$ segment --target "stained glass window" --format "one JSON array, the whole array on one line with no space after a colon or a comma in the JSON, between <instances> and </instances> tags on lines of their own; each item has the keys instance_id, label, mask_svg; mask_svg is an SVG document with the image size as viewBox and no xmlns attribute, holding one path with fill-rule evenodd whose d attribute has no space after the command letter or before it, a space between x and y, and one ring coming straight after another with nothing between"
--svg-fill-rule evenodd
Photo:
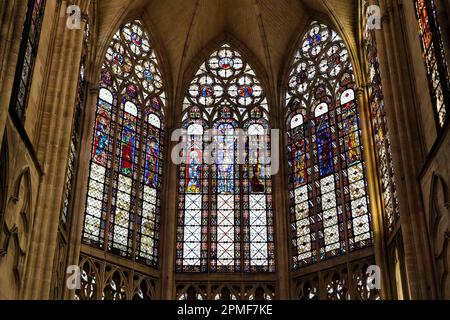
<instances>
[{"instance_id":1,"label":"stained glass window","mask_svg":"<svg viewBox=\"0 0 450 320\"><path fill-rule=\"evenodd\" d=\"M64 225L67 221L72 197L72 189L75 177L76 159L78 152L78 147L80 142L81 120L85 101L86 81L86 74L85 76L90 35L89 24L86 23L83 38L82 56L80 64L80 70L77 91L76 101L72 131L70 143L69 158L66 175L62 215L62 221Z\"/></svg>"},{"instance_id":2,"label":"stained glass window","mask_svg":"<svg viewBox=\"0 0 450 320\"><path fill-rule=\"evenodd\" d=\"M226 43L211 55L200 67L190 85L184 101L182 124L187 133L185 139L186 147L181 155L182 161L179 174L179 208L177 242L177 257L176 264L178 272L273 272L275 268L274 261L274 246L272 200L272 181L267 158L270 153L259 153L264 149L270 152L269 123L269 112L267 100L261 84L251 66L244 60L243 56ZM215 161L206 161L207 148L210 143L216 147L215 152L211 154ZM239 132L243 133L245 143L240 143Z\"/></svg>"},{"instance_id":3,"label":"stained glass window","mask_svg":"<svg viewBox=\"0 0 450 320\"><path fill-rule=\"evenodd\" d=\"M448 109L450 106L450 83L447 62L441 37L441 32L437 17L436 7L434 0L415 0L415 5L417 16L419 23L419 30L424 59L428 75L430 89L432 96L432 102L435 109L435 113L439 127L443 127L447 120L448 116Z\"/></svg>"},{"instance_id":4,"label":"stained glass window","mask_svg":"<svg viewBox=\"0 0 450 320\"><path fill-rule=\"evenodd\" d=\"M378 168L378 173L383 201L384 220L388 234L392 231L399 218L399 209L397 197L391 153L390 134L387 123L382 84L375 32L367 27L364 30L364 43L367 65L367 72L369 83L369 100L371 112L371 118ZM367 0L365 3L366 11L369 5Z\"/></svg>"},{"instance_id":5,"label":"stained glass window","mask_svg":"<svg viewBox=\"0 0 450 320\"><path fill-rule=\"evenodd\" d=\"M300 46L295 54L289 77L289 82L286 94L287 118L287 147L289 163L289 193L291 224L291 237L293 248L293 261L292 266L294 270L357 250L372 244L373 237L367 187L366 168L361 141L360 116L355 95L355 83L353 70L348 51L342 39L332 28L314 21L309 27Z\"/></svg>"},{"instance_id":6,"label":"stained glass window","mask_svg":"<svg viewBox=\"0 0 450 320\"><path fill-rule=\"evenodd\" d=\"M11 109L13 109L21 121L24 121L26 105L30 86L33 73L34 65L37 53L42 22L45 6L45 0L29 0L25 20L18 61L17 65L16 74L14 85L14 91L17 96L11 100Z\"/></svg>"},{"instance_id":7,"label":"stained glass window","mask_svg":"<svg viewBox=\"0 0 450 320\"><path fill-rule=\"evenodd\" d=\"M155 52L150 46L148 35L139 21L134 21L121 27L114 36L106 54L99 83L100 88L93 135L92 152L83 237L83 241L93 246L105 249L118 255L151 265L156 267L158 260L160 217L160 202L164 132L164 108L166 101L160 69Z\"/></svg>"}]
</instances>

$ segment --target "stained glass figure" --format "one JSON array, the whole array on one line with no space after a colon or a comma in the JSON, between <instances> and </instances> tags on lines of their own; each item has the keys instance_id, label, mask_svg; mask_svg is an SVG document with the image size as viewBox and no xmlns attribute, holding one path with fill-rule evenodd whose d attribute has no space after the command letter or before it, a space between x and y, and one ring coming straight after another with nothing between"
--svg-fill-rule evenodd
<instances>
[{"instance_id":1,"label":"stained glass figure","mask_svg":"<svg viewBox=\"0 0 450 320\"><path fill-rule=\"evenodd\" d=\"M121 145L122 143L121 150L121 172L126 175L131 175L133 171L133 162L135 150L135 128L132 122L127 122L125 126L123 131Z\"/></svg>"},{"instance_id":2,"label":"stained glass figure","mask_svg":"<svg viewBox=\"0 0 450 320\"><path fill-rule=\"evenodd\" d=\"M159 168L160 164L159 161L159 155L160 151L159 148L159 142L155 139L150 139L146 147L145 178L145 183L150 187L156 188L160 182L159 177Z\"/></svg>"}]
</instances>

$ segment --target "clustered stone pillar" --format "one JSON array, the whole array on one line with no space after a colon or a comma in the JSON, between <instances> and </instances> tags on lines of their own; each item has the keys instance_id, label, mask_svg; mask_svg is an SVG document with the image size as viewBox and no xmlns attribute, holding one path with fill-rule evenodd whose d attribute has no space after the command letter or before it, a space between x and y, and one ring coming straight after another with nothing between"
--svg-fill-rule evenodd
<instances>
[{"instance_id":1,"label":"clustered stone pillar","mask_svg":"<svg viewBox=\"0 0 450 320\"><path fill-rule=\"evenodd\" d=\"M171 152L178 142L171 142L171 134L176 127L176 123L172 117L168 123L166 144L168 147L165 155L166 159L165 166L165 180L164 189L165 201L163 205L164 209L162 219L163 222L161 232L161 246L160 250L161 256L161 272L160 291L162 299L172 299L176 296L175 287L175 270L177 233L178 199L178 168L171 159Z\"/></svg>"},{"instance_id":2,"label":"clustered stone pillar","mask_svg":"<svg viewBox=\"0 0 450 320\"><path fill-rule=\"evenodd\" d=\"M378 167L377 167L374 141L372 137L374 134L371 122L371 106L368 98L368 85L355 88L356 99L359 107L361 118L362 135L364 150L366 161L370 199L372 219L372 224L374 240L374 252L376 265L380 267L382 272L381 278L382 284L381 297L387 300L390 296L389 276L385 256L385 235L381 193L378 181ZM362 77L363 82L368 81L364 75Z\"/></svg>"},{"instance_id":3,"label":"clustered stone pillar","mask_svg":"<svg viewBox=\"0 0 450 320\"><path fill-rule=\"evenodd\" d=\"M51 48L48 69L49 69L47 89L43 107L40 136L38 138L37 152L45 173L39 189L35 218L26 274L26 280L24 290L26 299L49 299L57 240L58 228L61 217L61 211L64 183L67 166L74 111L76 98L83 38L83 30L74 30L67 28L66 11L65 2L59 0L51 13L53 21L53 28L49 45ZM85 10L89 4L90 0L78 0L71 3L80 6L81 10ZM46 10L52 9L48 5Z\"/></svg>"},{"instance_id":4,"label":"clustered stone pillar","mask_svg":"<svg viewBox=\"0 0 450 320\"><path fill-rule=\"evenodd\" d=\"M85 106L85 114L83 126L83 134L81 138L81 143L79 153L76 184L74 188L75 198L71 213L69 243L67 257L67 266L71 265L75 266L79 265L84 218L84 211L88 185L85 181L88 181L89 175L90 156L92 137L94 128L95 114L96 109L95 107L99 93L99 88L90 83L86 97ZM74 291L66 289L64 292L64 299L74 299ZM88 73L92 75L93 71Z\"/></svg>"},{"instance_id":5,"label":"clustered stone pillar","mask_svg":"<svg viewBox=\"0 0 450 320\"><path fill-rule=\"evenodd\" d=\"M282 299L284 300L293 298L292 286L293 282L291 278L291 264L292 258L290 252L290 222L289 209L286 207L289 199L289 191L287 187L288 183L287 179L288 175L288 169L285 149L286 143L286 124L284 120L285 109L281 107L273 107L270 114L271 121L273 129L280 129L280 139L272 145L278 149L271 151L279 153L279 172L272 176L273 190L272 188L273 204L273 208L275 235L275 258L277 278L276 294L276 299ZM277 106L278 104L274 102L270 105ZM280 104L283 105L282 101Z\"/></svg>"},{"instance_id":6,"label":"clustered stone pillar","mask_svg":"<svg viewBox=\"0 0 450 320\"><path fill-rule=\"evenodd\" d=\"M379 55L387 118L387 122L390 132L393 163L396 180L400 213L401 232L403 236L406 270L406 275L409 285L410 294L412 299L434 298L433 277L429 254L429 243L424 229L425 221L420 189L416 177L425 158L423 144L420 134L417 110L417 98L415 90L411 85L411 81L414 76L405 42L405 23L403 7L398 1L384 1L380 1L383 16L382 30L376 33L377 41L377 48Z\"/></svg>"}]
</instances>

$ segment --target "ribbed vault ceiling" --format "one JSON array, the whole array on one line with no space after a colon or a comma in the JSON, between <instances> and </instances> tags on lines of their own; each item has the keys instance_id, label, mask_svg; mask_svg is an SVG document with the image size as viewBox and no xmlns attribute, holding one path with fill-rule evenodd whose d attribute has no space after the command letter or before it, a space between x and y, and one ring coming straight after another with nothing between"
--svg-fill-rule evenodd
<instances>
[{"instance_id":1,"label":"ribbed vault ceiling","mask_svg":"<svg viewBox=\"0 0 450 320\"><path fill-rule=\"evenodd\" d=\"M183 80L189 67L205 55L209 45L226 34L247 48L250 54L257 59L273 84L277 84L293 45L298 39L309 18L323 19L335 25L352 46L356 35L354 35L357 0L128 0L98 0L97 22L99 26L99 57L116 28L124 22L133 18L140 18L149 27L153 43L165 60L165 64L175 87L184 85Z\"/></svg>"}]
</instances>

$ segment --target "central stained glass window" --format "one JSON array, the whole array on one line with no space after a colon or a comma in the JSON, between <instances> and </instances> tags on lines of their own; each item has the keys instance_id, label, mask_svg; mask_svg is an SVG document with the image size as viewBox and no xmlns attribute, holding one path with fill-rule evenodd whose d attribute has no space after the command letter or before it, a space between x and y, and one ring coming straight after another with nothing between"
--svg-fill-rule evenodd
<instances>
[{"instance_id":1,"label":"central stained glass window","mask_svg":"<svg viewBox=\"0 0 450 320\"><path fill-rule=\"evenodd\" d=\"M362 146L358 103L355 97L355 80L349 53L342 38L333 30L327 26L314 21L309 27L295 55L291 68L286 96L287 114L287 136L289 167L289 192L293 261L292 266L294 270L360 249L372 244L373 235L371 225L371 218L367 186L366 168Z\"/></svg>"},{"instance_id":2,"label":"central stained glass window","mask_svg":"<svg viewBox=\"0 0 450 320\"><path fill-rule=\"evenodd\" d=\"M186 140L187 146L181 154L183 160L179 172L179 208L177 236L177 257L176 264L178 272L275 272L272 197L272 182L270 168L259 153L252 145L266 146L270 150L269 121L269 108L263 88L255 73L239 52L226 43L211 55L200 67L190 85L184 100L182 126L187 132ZM213 164L205 160L206 142L216 145L215 161ZM239 130L246 132L243 161L239 161L241 151L236 137ZM208 130L214 130L214 134L208 139Z\"/></svg>"}]
</instances>

